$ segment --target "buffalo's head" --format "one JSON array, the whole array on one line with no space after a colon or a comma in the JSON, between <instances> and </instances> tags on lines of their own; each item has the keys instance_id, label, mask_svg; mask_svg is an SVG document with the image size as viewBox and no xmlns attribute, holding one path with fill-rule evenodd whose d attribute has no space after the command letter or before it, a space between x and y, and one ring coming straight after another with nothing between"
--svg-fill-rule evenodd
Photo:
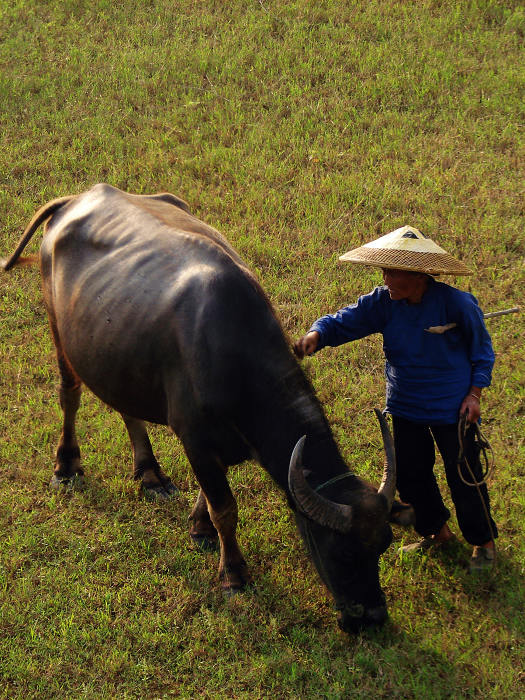
<instances>
[{"instance_id":1,"label":"buffalo's head","mask_svg":"<svg viewBox=\"0 0 525 700\"><path fill-rule=\"evenodd\" d=\"M322 580L333 596L339 613L338 625L346 632L354 632L364 627L383 623L388 617L385 598L379 583L379 557L391 543L392 534L389 522L391 508L394 500L396 476L393 440L383 415L376 410L381 427L386 455L384 475L378 491L368 484L350 473L344 478L313 488L308 482L307 473L303 470L302 458L305 436L299 440L292 454L289 470L289 488L296 507L296 517L299 529ZM323 491L332 494L330 498L324 497Z\"/></svg>"}]
</instances>

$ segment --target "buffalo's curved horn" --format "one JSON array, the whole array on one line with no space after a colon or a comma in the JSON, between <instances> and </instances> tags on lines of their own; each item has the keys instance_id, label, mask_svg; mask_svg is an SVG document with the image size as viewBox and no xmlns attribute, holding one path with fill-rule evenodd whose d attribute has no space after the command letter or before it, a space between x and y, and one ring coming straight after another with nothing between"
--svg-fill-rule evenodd
<instances>
[{"instance_id":1,"label":"buffalo's curved horn","mask_svg":"<svg viewBox=\"0 0 525 700\"><path fill-rule=\"evenodd\" d=\"M316 523L342 533L348 533L352 526L352 506L335 503L323 497L311 488L303 474L302 455L306 436L302 436L298 441L292 453L289 468L288 483L291 494L300 511Z\"/></svg>"},{"instance_id":2,"label":"buffalo's curved horn","mask_svg":"<svg viewBox=\"0 0 525 700\"><path fill-rule=\"evenodd\" d=\"M396 465L394 445L393 439L386 420L380 410L374 409L377 417L380 424L384 446L385 454L385 464L383 476L378 492L386 498L388 506L388 510L390 511L393 503L396 489Z\"/></svg>"}]
</instances>

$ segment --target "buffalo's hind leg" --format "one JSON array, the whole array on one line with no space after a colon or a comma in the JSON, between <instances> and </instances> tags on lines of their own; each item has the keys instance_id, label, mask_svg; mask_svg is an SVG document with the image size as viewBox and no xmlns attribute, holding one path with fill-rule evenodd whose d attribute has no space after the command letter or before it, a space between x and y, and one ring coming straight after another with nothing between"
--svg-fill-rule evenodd
<instances>
[{"instance_id":1,"label":"buffalo's hind leg","mask_svg":"<svg viewBox=\"0 0 525 700\"><path fill-rule=\"evenodd\" d=\"M193 522L190 531L190 536L199 546L202 550L214 550L218 549L218 534L209 514L207 501L201 488L199 492L197 500L188 519Z\"/></svg>"},{"instance_id":2,"label":"buffalo's hind leg","mask_svg":"<svg viewBox=\"0 0 525 700\"><path fill-rule=\"evenodd\" d=\"M76 414L79 408L81 392L81 381L72 368L64 354L57 333L52 324L52 329L56 347L60 378L60 388L59 392L60 402L63 413L63 425L61 435L56 453L54 472L50 485L57 490L62 487L81 487L83 480L83 471L80 465L80 451L76 436L75 425Z\"/></svg>"},{"instance_id":3,"label":"buffalo's hind leg","mask_svg":"<svg viewBox=\"0 0 525 700\"><path fill-rule=\"evenodd\" d=\"M154 455L144 421L121 414L125 424L132 444L134 460L134 479L140 482L140 488L146 497L152 499L167 500L179 490L162 470Z\"/></svg>"},{"instance_id":4,"label":"buffalo's hind leg","mask_svg":"<svg viewBox=\"0 0 525 700\"><path fill-rule=\"evenodd\" d=\"M187 455L203 493L206 501L211 523L218 533L220 548L219 576L223 590L226 594L231 595L242 589L252 581L245 561L236 539L236 531L238 516L237 504L229 485L224 467L211 451L204 450L201 445L197 446L190 445L188 441L183 440ZM196 506L201 517L204 501L199 497Z\"/></svg>"}]
</instances>

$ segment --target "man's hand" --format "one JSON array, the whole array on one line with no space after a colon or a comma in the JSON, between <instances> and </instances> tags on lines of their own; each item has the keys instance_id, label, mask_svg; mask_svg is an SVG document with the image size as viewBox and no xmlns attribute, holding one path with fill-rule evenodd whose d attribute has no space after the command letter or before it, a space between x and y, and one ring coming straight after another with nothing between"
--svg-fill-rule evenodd
<instances>
[{"instance_id":1,"label":"man's hand","mask_svg":"<svg viewBox=\"0 0 525 700\"><path fill-rule=\"evenodd\" d=\"M471 387L468 395L464 399L460 408L460 415L463 415L467 410L467 423L476 423L479 419L481 414L480 405L481 389L478 387Z\"/></svg>"},{"instance_id":2,"label":"man's hand","mask_svg":"<svg viewBox=\"0 0 525 700\"><path fill-rule=\"evenodd\" d=\"M319 342L320 334L316 331L311 331L302 337L294 343L293 348L294 353L299 359L303 359L305 355L307 356L312 355L315 351Z\"/></svg>"}]
</instances>

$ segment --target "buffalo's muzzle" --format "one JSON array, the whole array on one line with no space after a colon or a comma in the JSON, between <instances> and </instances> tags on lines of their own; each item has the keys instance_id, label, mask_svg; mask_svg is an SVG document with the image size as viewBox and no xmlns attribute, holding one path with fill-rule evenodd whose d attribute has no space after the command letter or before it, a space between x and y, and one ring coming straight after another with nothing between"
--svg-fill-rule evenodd
<instances>
[{"instance_id":1,"label":"buffalo's muzzle","mask_svg":"<svg viewBox=\"0 0 525 700\"><path fill-rule=\"evenodd\" d=\"M387 607L383 605L372 608L365 609L363 616L358 617L343 609L338 619L338 624L341 630L347 633L355 633L365 628L384 624L388 617Z\"/></svg>"}]
</instances>

